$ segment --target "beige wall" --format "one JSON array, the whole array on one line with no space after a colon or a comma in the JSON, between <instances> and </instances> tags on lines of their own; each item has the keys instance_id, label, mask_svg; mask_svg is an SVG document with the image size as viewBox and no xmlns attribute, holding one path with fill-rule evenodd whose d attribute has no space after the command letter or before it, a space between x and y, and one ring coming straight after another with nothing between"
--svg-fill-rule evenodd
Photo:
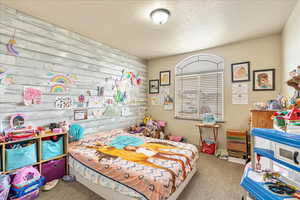
<instances>
[{"instance_id":1,"label":"beige wall","mask_svg":"<svg viewBox=\"0 0 300 200\"><path fill-rule=\"evenodd\" d=\"M260 101L265 101L276 98L281 85L280 77L281 51L281 39L280 35L273 35L267 37L236 43L216 48L179 55L150 60L148 64L148 76L149 80L159 78L159 71L171 70L171 86L172 96L174 96L174 69L176 64L183 59L191 55L199 53L209 53L221 56L225 59L225 122L222 126L223 127L219 139L221 147L226 148L225 131L227 129L244 129L248 127L249 109L254 102ZM260 91L252 92L252 82L249 82L249 105L233 105L231 101L231 63L242 62L245 61L251 61L251 81L252 79L252 70L274 68L276 69L276 90L263 92ZM162 106L153 106L149 100L149 113L156 119L164 120L168 122L168 127L167 131L175 135L182 135L188 138L189 142L197 144L199 139L199 133L195 126L196 121L182 120L174 119L174 111L165 111Z\"/></svg>"},{"instance_id":2,"label":"beige wall","mask_svg":"<svg viewBox=\"0 0 300 200\"><path fill-rule=\"evenodd\" d=\"M300 15L299 17L300 9L300 2L298 2L287 22L284 28L282 35L282 50L283 54L282 58L283 62L282 66L282 78L283 82L286 82L289 78L288 73L294 69L299 65L300 65ZM290 96L292 95L294 90L290 87L289 88L286 84L282 84L282 91L284 95L288 95Z\"/></svg>"}]
</instances>

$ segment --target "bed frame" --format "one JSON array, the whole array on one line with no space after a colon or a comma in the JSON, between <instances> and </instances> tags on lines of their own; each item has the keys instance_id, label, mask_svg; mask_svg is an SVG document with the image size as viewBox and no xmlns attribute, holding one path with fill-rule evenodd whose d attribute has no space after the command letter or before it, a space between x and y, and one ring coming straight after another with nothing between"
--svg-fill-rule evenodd
<instances>
[{"instance_id":1,"label":"bed frame","mask_svg":"<svg viewBox=\"0 0 300 200\"><path fill-rule=\"evenodd\" d=\"M137 199L136 197L132 197L122 194L111 189L103 186L102 185L93 183L84 177L80 175L72 168L70 166L69 170L70 174L74 175L75 176L77 181L97 194L107 200L121 200L119 199L126 200L132 200ZM192 177L196 174L197 170L198 170L197 161L196 161L193 167L193 169L186 178L184 182L182 182L175 192L167 199L169 200L176 200L181 193L190 181Z\"/></svg>"}]
</instances>

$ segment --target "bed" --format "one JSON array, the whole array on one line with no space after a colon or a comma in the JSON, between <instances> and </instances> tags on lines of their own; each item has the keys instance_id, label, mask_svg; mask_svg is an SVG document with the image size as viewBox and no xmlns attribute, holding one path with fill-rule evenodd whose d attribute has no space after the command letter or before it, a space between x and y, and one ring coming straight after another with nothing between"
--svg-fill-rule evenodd
<instances>
[{"instance_id":1,"label":"bed","mask_svg":"<svg viewBox=\"0 0 300 200\"><path fill-rule=\"evenodd\" d=\"M116 130L109 132L90 135L77 142L71 143L69 147L69 170L71 174L76 176L77 181L81 183L105 199L114 200L120 199L125 200L133 199L150 200L175 200L186 186L197 171L198 150L194 145L150 138L132 135L122 130Z\"/></svg>"}]
</instances>

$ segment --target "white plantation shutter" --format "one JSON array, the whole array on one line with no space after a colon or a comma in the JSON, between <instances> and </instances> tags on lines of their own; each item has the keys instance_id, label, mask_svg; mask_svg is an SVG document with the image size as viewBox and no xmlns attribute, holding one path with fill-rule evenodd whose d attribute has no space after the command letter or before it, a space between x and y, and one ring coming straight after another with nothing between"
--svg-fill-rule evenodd
<instances>
[{"instance_id":1,"label":"white plantation shutter","mask_svg":"<svg viewBox=\"0 0 300 200\"><path fill-rule=\"evenodd\" d=\"M198 55L190 57L191 61L189 63L187 59L180 63L176 66L175 87L175 117L182 119L201 120L204 113L214 113L217 118L217 120L222 121L224 120L224 82L223 63L223 59L219 57L211 55Z\"/></svg>"}]
</instances>

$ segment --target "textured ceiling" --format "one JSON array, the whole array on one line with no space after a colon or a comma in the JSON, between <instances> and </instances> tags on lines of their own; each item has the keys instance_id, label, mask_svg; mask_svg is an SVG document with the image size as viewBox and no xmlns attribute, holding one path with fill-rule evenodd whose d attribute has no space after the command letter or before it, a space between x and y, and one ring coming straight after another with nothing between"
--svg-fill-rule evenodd
<instances>
[{"instance_id":1,"label":"textured ceiling","mask_svg":"<svg viewBox=\"0 0 300 200\"><path fill-rule=\"evenodd\" d=\"M31 15L42 19L70 30L77 32L108 45L145 59L149 59L177 54L197 50L204 49L270 34L279 33L282 29L297 0L0 0L2 3ZM157 25L152 23L149 16L150 12L157 8L166 8L170 10L171 14L170 21L163 25Z\"/></svg>"}]
</instances>

